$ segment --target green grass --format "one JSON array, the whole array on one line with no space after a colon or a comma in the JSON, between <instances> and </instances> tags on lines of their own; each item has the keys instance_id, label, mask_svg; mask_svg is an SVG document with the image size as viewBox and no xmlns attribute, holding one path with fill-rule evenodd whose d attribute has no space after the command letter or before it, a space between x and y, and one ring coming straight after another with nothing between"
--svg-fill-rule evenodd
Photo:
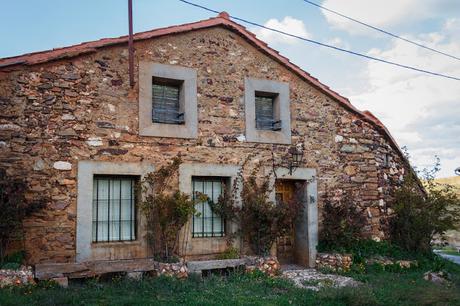
<instances>
[{"instance_id":1,"label":"green grass","mask_svg":"<svg viewBox=\"0 0 460 306\"><path fill-rule=\"evenodd\" d=\"M460 256L460 252L459 252L455 250L445 250L447 251L442 251L443 254L451 255L456 256Z\"/></svg>"},{"instance_id":2,"label":"green grass","mask_svg":"<svg viewBox=\"0 0 460 306\"><path fill-rule=\"evenodd\" d=\"M317 292L296 288L288 281L278 278L274 279L258 274L233 274L226 278L212 277L203 279L193 278L182 280L164 277L154 278L146 278L140 282L124 280L117 278L110 282L90 280L80 284L73 284L67 289L58 288L45 282L36 287L0 289L0 305L175 305L179 304L192 305L460 305L460 266L442 260L442 267L452 275L451 286L437 285L423 280L423 274L426 270L422 268L407 271L391 272L370 268L366 274L348 274L364 284L357 288L325 288Z\"/></svg>"},{"instance_id":3,"label":"green grass","mask_svg":"<svg viewBox=\"0 0 460 306\"><path fill-rule=\"evenodd\" d=\"M441 253L449 255L460 256L460 252L455 248L449 246L439 249L441 252Z\"/></svg>"}]
</instances>

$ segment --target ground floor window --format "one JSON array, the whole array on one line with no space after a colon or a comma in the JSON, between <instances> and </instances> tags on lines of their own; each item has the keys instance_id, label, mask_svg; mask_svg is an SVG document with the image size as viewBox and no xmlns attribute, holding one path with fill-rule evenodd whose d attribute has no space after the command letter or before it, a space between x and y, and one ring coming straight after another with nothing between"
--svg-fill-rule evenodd
<instances>
[{"instance_id":1,"label":"ground floor window","mask_svg":"<svg viewBox=\"0 0 460 306\"><path fill-rule=\"evenodd\" d=\"M93 185L93 203L92 242L98 242L121 241L130 241L136 239L136 220L135 185L138 178L131 176L94 176Z\"/></svg>"},{"instance_id":2,"label":"ground floor window","mask_svg":"<svg viewBox=\"0 0 460 306\"><path fill-rule=\"evenodd\" d=\"M196 205L197 213L193 218L193 228L192 237L223 237L225 233L225 220L213 212L210 205L211 201L215 203L218 201L220 195L222 195L226 186L226 179L217 177L192 177L192 189L194 198L197 192L202 193L208 196L209 200L204 202L199 203Z\"/></svg>"}]
</instances>

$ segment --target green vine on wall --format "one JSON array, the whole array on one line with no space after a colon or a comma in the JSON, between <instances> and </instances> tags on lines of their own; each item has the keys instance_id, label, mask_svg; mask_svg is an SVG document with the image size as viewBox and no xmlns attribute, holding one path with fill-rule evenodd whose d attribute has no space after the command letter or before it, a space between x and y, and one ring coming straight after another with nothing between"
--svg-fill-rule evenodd
<instances>
[{"instance_id":1,"label":"green vine on wall","mask_svg":"<svg viewBox=\"0 0 460 306\"><path fill-rule=\"evenodd\" d=\"M162 167L156 171L149 173L144 177L141 183L141 189L143 196L140 207L146 219L147 233L147 238L153 254L155 258L164 261L171 261L178 256L179 235L182 228L196 212L195 205L197 203L206 200L202 195L198 195L195 200L189 195L179 191L174 181L177 177L179 167L182 162L180 156L174 157L171 163Z\"/></svg>"}]
</instances>

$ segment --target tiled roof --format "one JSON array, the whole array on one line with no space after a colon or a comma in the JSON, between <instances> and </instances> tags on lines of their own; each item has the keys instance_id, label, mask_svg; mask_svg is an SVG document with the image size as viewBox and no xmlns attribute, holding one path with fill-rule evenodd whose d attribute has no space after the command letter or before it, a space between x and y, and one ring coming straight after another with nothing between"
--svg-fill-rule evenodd
<instances>
[{"instance_id":1,"label":"tiled roof","mask_svg":"<svg viewBox=\"0 0 460 306\"><path fill-rule=\"evenodd\" d=\"M232 31L237 33L246 39L262 52L270 56L307 81L326 94L333 98L345 107L359 116L364 120L373 124L386 135L394 147L401 152L399 147L387 129L373 114L368 111L362 112L353 106L348 99L342 96L291 62L277 51L271 48L264 42L260 40L243 26L230 20L229 16L226 12L222 12L216 17L191 23L156 29L144 32L137 33L133 35L134 41L139 41L167 35L181 33L218 26L225 27ZM32 53L0 59L0 70L10 70L15 68L15 66L29 65L33 65L61 59L70 58L84 54L94 53L100 48L121 44L127 44L128 40L128 36L122 36L117 38L106 38L95 41L86 42L76 45L60 48Z\"/></svg>"}]
</instances>

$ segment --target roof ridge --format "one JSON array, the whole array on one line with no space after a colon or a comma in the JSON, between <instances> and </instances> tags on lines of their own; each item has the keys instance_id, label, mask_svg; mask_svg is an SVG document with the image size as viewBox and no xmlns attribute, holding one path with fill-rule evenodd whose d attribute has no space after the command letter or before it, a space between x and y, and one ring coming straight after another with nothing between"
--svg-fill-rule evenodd
<instances>
[{"instance_id":1,"label":"roof ridge","mask_svg":"<svg viewBox=\"0 0 460 306\"><path fill-rule=\"evenodd\" d=\"M68 50L76 47L80 47L98 43L108 41L121 40L128 39L128 35L120 35L122 36L108 37L104 37L96 40L86 41L66 46L25 53L18 55L11 56L0 58L0 68L5 67L10 65L8 64L2 64L10 60L42 54L49 53L55 51L59 51ZM133 38L135 41L137 37L144 35L153 33L159 31L163 31L169 29L186 26L191 26L195 24L199 24L206 21L218 19L223 18L219 16L192 22L176 25L163 27L135 33L133 34ZM123 41L117 42L115 43L120 43ZM106 46L104 45L99 47Z\"/></svg>"}]
</instances>

